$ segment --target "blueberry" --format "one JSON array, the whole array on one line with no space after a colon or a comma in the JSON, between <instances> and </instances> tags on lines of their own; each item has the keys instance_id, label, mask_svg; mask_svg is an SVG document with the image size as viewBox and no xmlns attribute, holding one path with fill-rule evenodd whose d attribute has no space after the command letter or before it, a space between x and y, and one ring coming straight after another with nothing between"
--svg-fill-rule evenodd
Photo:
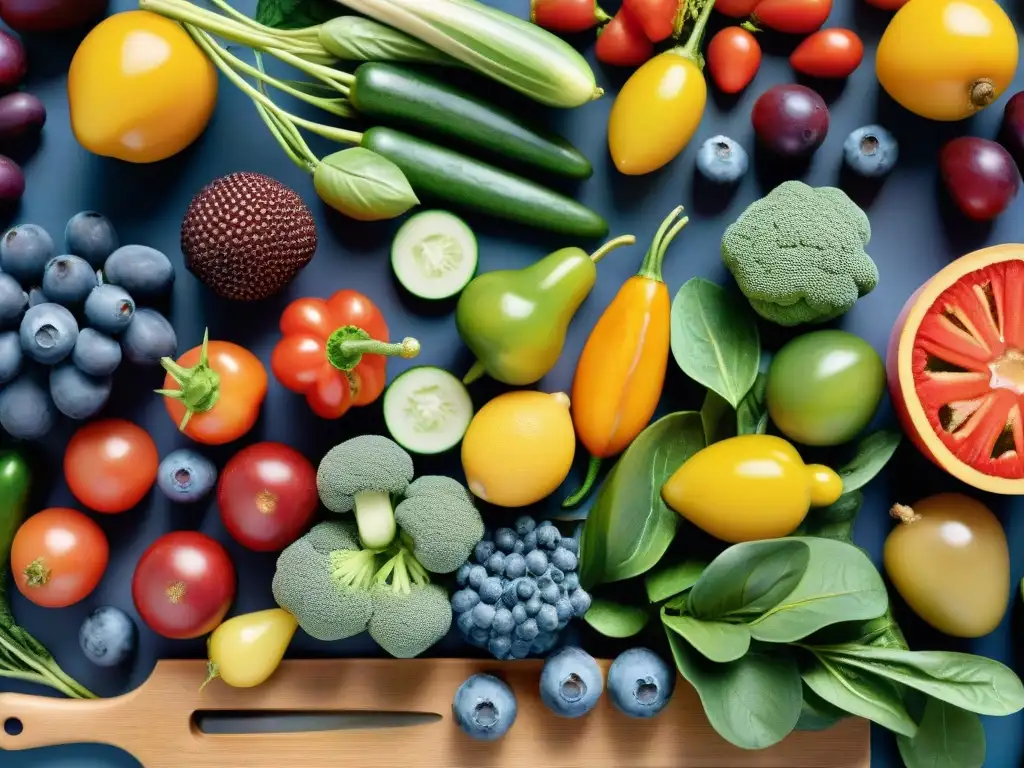
<instances>
[{"instance_id":1,"label":"blueberry","mask_svg":"<svg viewBox=\"0 0 1024 768\"><path fill-rule=\"evenodd\" d=\"M512 579L518 578L522 576L526 573L526 563L525 559L522 555L513 552L505 557L504 564L504 573L507 578Z\"/></svg>"},{"instance_id":2,"label":"blueberry","mask_svg":"<svg viewBox=\"0 0 1024 768\"><path fill-rule=\"evenodd\" d=\"M524 515L517 518L514 524L515 529L519 537L524 537L528 534L534 531L536 527L536 523L532 517Z\"/></svg>"},{"instance_id":3,"label":"blueberry","mask_svg":"<svg viewBox=\"0 0 1024 768\"><path fill-rule=\"evenodd\" d=\"M0 326L6 327L15 326L19 323L22 316L28 305L28 296L20 284L13 276L0 273Z\"/></svg>"},{"instance_id":4,"label":"blueberry","mask_svg":"<svg viewBox=\"0 0 1024 768\"><path fill-rule=\"evenodd\" d=\"M490 634L489 630L474 626L470 631L469 638L472 643L480 647L486 647L487 644L490 638Z\"/></svg>"},{"instance_id":5,"label":"blueberry","mask_svg":"<svg viewBox=\"0 0 1024 768\"><path fill-rule=\"evenodd\" d=\"M541 675L540 686L540 696L545 705L557 715L564 717L579 717L590 711L597 703L603 691L602 673L595 659L584 651L575 647L566 647L546 659Z\"/></svg>"},{"instance_id":6,"label":"blueberry","mask_svg":"<svg viewBox=\"0 0 1024 768\"><path fill-rule=\"evenodd\" d=\"M79 330L78 324L71 312L64 307L54 303L47 303L38 305L27 310L20 325L20 338L23 351L30 357L43 364L52 365L62 360L71 353L76 342Z\"/></svg>"},{"instance_id":7,"label":"blueberry","mask_svg":"<svg viewBox=\"0 0 1024 768\"><path fill-rule=\"evenodd\" d=\"M570 594L579 588L579 577L576 572L566 574L563 582L561 585L563 590L568 594Z\"/></svg>"},{"instance_id":8,"label":"blueberry","mask_svg":"<svg viewBox=\"0 0 1024 768\"><path fill-rule=\"evenodd\" d=\"M518 582L516 580L503 582L502 602L508 607L511 608L519 602L517 591Z\"/></svg>"},{"instance_id":9,"label":"blueberry","mask_svg":"<svg viewBox=\"0 0 1024 768\"><path fill-rule=\"evenodd\" d=\"M84 654L94 664L104 667L115 667L129 660L135 653L137 635L136 628L130 617L118 608L108 606L95 609L84 621L79 632L79 643Z\"/></svg>"},{"instance_id":10,"label":"blueberry","mask_svg":"<svg viewBox=\"0 0 1024 768\"><path fill-rule=\"evenodd\" d=\"M0 425L10 436L21 439L34 440L44 437L52 428L56 417L56 408L47 392L33 377L22 374L0 392Z\"/></svg>"},{"instance_id":11,"label":"blueberry","mask_svg":"<svg viewBox=\"0 0 1024 768\"><path fill-rule=\"evenodd\" d=\"M555 584L561 584L564 582L565 576L564 572L558 568L552 566L548 568L547 574L548 578Z\"/></svg>"},{"instance_id":12,"label":"blueberry","mask_svg":"<svg viewBox=\"0 0 1024 768\"><path fill-rule=\"evenodd\" d=\"M7 331L0 334L0 385L4 385L16 378L21 371L24 358L18 331Z\"/></svg>"},{"instance_id":13,"label":"blueberry","mask_svg":"<svg viewBox=\"0 0 1024 768\"><path fill-rule=\"evenodd\" d=\"M532 618L528 618L525 622L521 623L516 629L516 636L521 639L531 641L539 634L539 628L536 619Z\"/></svg>"},{"instance_id":14,"label":"blueberry","mask_svg":"<svg viewBox=\"0 0 1024 768\"><path fill-rule=\"evenodd\" d=\"M509 553L513 551L514 545L518 538L515 531L509 528L498 528L494 535L494 542L498 550L505 553Z\"/></svg>"},{"instance_id":15,"label":"blueberry","mask_svg":"<svg viewBox=\"0 0 1024 768\"><path fill-rule=\"evenodd\" d=\"M50 369L49 380L50 395L59 411L71 419L82 420L95 416L106 404L110 396L112 385L111 376L95 377L83 372L70 361L66 361Z\"/></svg>"},{"instance_id":16,"label":"blueberry","mask_svg":"<svg viewBox=\"0 0 1024 768\"><path fill-rule=\"evenodd\" d=\"M581 588L577 588L570 594L569 598L576 616L581 618L589 610L591 603L591 597L586 591Z\"/></svg>"},{"instance_id":17,"label":"blueberry","mask_svg":"<svg viewBox=\"0 0 1024 768\"><path fill-rule=\"evenodd\" d=\"M459 630L464 636L468 638L470 634L475 627L471 610L457 615L456 624Z\"/></svg>"},{"instance_id":18,"label":"blueberry","mask_svg":"<svg viewBox=\"0 0 1024 768\"><path fill-rule=\"evenodd\" d=\"M83 258L71 255L61 255L50 260L45 267L41 285L44 292L50 300L68 306L76 306L82 303L97 284L96 272Z\"/></svg>"},{"instance_id":19,"label":"blueberry","mask_svg":"<svg viewBox=\"0 0 1024 768\"><path fill-rule=\"evenodd\" d=\"M191 449L178 449L168 454L160 463L158 468L157 483L160 490L172 501L184 503L196 502L205 497L213 488L216 483L218 473L214 464L208 459Z\"/></svg>"},{"instance_id":20,"label":"blueberry","mask_svg":"<svg viewBox=\"0 0 1024 768\"><path fill-rule=\"evenodd\" d=\"M136 310L135 301L122 287L104 284L95 286L90 292L85 301L84 310L85 317L91 326L105 333L113 335L121 333L132 323Z\"/></svg>"},{"instance_id":21,"label":"blueberry","mask_svg":"<svg viewBox=\"0 0 1024 768\"><path fill-rule=\"evenodd\" d=\"M551 551L555 550L560 542L561 536L557 528L552 525L545 525L538 528L536 532L538 547Z\"/></svg>"},{"instance_id":22,"label":"blueberry","mask_svg":"<svg viewBox=\"0 0 1024 768\"><path fill-rule=\"evenodd\" d=\"M846 165L854 172L862 176L875 178L884 176L890 172L897 161L899 152L897 139L887 130L880 125L868 125L856 129L849 134L843 143L843 155Z\"/></svg>"},{"instance_id":23,"label":"blueberry","mask_svg":"<svg viewBox=\"0 0 1024 768\"><path fill-rule=\"evenodd\" d=\"M544 575L536 579L537 588L542 591L547 588L554 585L554 581L547 575Z\"/></svg>"},{"instance_id":24,"label":"blueberry","mask_svg":"<svg viewBox=\"0 0 1024 768\"><path fill-rule=\"evenodd\" d=\"M545 654L555 646L558 640L558 635L555 633L541 632L534 640L531 646L531 651L537 655Z\"/></svg>"},{"instance_id":25,"label":"blueberry","mask_svg":"<svg viewBox=\"0 0 1024 768\"><path fill-rule=\"evenodd\" d=\"M506 634L496 636L492 634L487 647L489 652L497 659L502 660L507 658L511 648L512 640L510 636Z\"/></svg>"},{"instance_id":26,"label":"blueberry","mask_svg":"<svg viewBox=\"0 0 1024 768\"><path fill-rule=\"evenodd\" d=\"M499 551L491 555L486 562L485 566L490 573L500 575L504 572L505 562L505 555Z\"/></svg>"},{"instance_id":27,"label":"blueberry","mask_svg":"<svg viewBox=\"0 0 1024 768\"><path fill-rule=\"evenodd\" d=\"M84 328L80 331L71 355L72 362L83 372L95 376L108 376L114 373L120 365L122 358L121 348L116 340L92 328Z\"/></svg>"},{"instance_id":28,"label":"blueberry","mask_svg":"<svg viewBox=\"0 0 1024 768\"><path fill-rule=\"evenodd\" d=\"M649 649L640 647L625 651L614 660L608 672L608 693L614 705L626 715L639 718L649 718L659 713L669 702L674 691L676 672L659 656Z\"/></svg>"},{"instance_id":29,"label":"blueberry","mask_svg":"<svg viewBox=\"0 0 1024 768\"><path fill-rule=\"evenodd\" d=\"M544 552L538 549L535 549L527 554L525 558L526 565L529 572L537 576L543 575L548 567L548 559Z\"/></svg>"},{"instance_id":30,"label":"blueberry","mask_svg":"<svg viewBox=\"0 0 1024 768\"><path fill-rule=\"evenodd\" d=\"M452 594L451 601L451 606L454 613L463 613L469 611L480 602L480 597L478 593L471 589L460 589ZM164 478L162 471L158 476L158 481Z\"/></svg>"},{"instance_id":31,"label":"blueberry","mask_svg":"<svg viewBox=\"0 0 1024 768\"><path fill-rule=\"evenodd\" d=\"M469 573L471 566L468 562L460 566L457 570L455 576L456 586L463 587L467 586Z\"/></svg>"},{"instance_id":32,"label":"blueberry","mask_svg":"<svg viewBox=\"0 0 1024 768\"><path fill-rule=\"evenodd\" d=\"M537 529L547 527L554 527L554 522L550 520L546 519L537 524Z\"/></svg>"},{"instance_id":33,"label":"blueberry","mask_svg":"<svg viewBox=\"0 0 1024 768\"><path fill-rule=\"evenodd\" d=\"M501 599L503 590L501 581L498 577L490 576L483 581L478 589L482 603L495 604Z\"/></svg>"},{"instance_id":34,"label":"blueberry","mask_svg":"<svg viewBox=\"0 0 1024 768\"><path fill-rule=\"evenodd\" d=\"M140 245L127 245L119 248L108 257L103 266L105 281L122 287L134 296L142 298L151 298L165 295L171 291L175 277L173 266L167 256L161 252L149 247Z\"/></svg>"},{"instance_id":35,"label":"blueberry","mask_svg":"<svg viewBox=\"0 0 1024 768\"><path fill-rule=\"evenodd\" d=\"M101 267L105 260L119 247L119 239L111 222L104 215L91 211L83 211L71 218L65 229L65 246L68 252L84 259L95 268Z\"/></svg>"},{"instance_id":36,"label":"blueberry","mask_svg":"<svg viewBox=\"0 0 1024 768\"><path fill-rule=\"evenodd\" d=\"M37 287L29 289L28 296L28 307L30 308L43 303L47 303L50 301L41 288Z\"/></svg>"},{"instance_id":37,"label":"blueberry","mask_svg":"<svg viewBox=\"0 0 1024 768\"><path fill-rule=\"evenodd\" d=\"M537 616L544 604L539 595L535 594L525 603L525 608L528 615L532 617Z\"/></svg>"},{"instance_id":38,"label":"blueberry","mask_svg":"<svg viewBox=\"0 0 1024 768\"><path fill-rule=\"evenodd\" d=\"M510 651L511 658L516 659L524 659L530 654L531 642L520 639L516 639L512 644Z\"/></svg>"},{"instance_id":39,"label":"blueberry","mask_svg":"<svg viewBox=\"0 0 1024 768\"><path fill-rule=\"evenodd\" d=\"M177 339L173 328L164 316L152 309L137 310L132 321L121 337L122 350L126 358L137 365L158 365L163 357L173 356L177 348Z\"/></svg>"},{"instance_id":40,"label":"blueberry","mask_svg":"<svg viewBox=\"0 0 1024 768\"><path fill-rule=\"evenodd\" d=\"M571 603L568 598L562 597L555 602L555 608L559 623L566 622L572 618L574 614L574 611Z\"/></svg>"},{"instance_id":41,"label":"blueberry","mask_svg":"<svg viewBox=\"0 0 1024 768\"><path fill-rule=\"evenodd\" d=\"M523 554L525 551L525 545L523 539L517 539L513 548L513 552L517 554Z\"/></svg>"},{"instance_id":42,"label":"blueberry","mask_svg":"<svg viewBox=\"0 0 1024 768\"><path fill-rule=\"evenodd\" d=\"M579 544L578 539L571 537L562 537L560 544L562 548L577 556L578 559L579 549ZM569 571L574 569L565 569Z\"/></svg>"},{"instance_id":43,"label":"blueberry","mask_svg":"<svg viewBox=\"0 0 1024 768\"><path fill-rule=\"evenodd\" d=\"M511 633L515 626L515 622L509 609L504 607L500 607L496 609L491 626L492 633L504 635Z\"/></svg>"},{"instance_id":44,"label":"blueberry","mask_svg":"<svg viewBox=\"0 0 1024 768\"><path fill-rule=\"evenodd\" d=\"M577 567L578 561L577 556L563 546L559 546L551 555L551 561L554 566L564 571L575 571Z\"/></svg>"},{"instance_id":45,"label":"blueberry","mask_svg":"<svg viewBox=\"0 0 1024 768\"><path fill-rule=\"evenodd\" d=\"M747 153L737 142L723 135L717 135L705 141L698 150L697 159L697 167L700 173L710 181L721 184L733 184L740 180L747 171L749 163Z\"/></svg>"},{"instance_id":46,"label":"blueberry","mask_svg":"<svg viewBox=\"0 0 1024 768\"><path fill-rule=\"evenodd\" d=\"M478 590L487 576L486 569L482 566L476 565L471 567L468 577L468 583L473 589Z\"/></svg>"},{"instance_id":47,"label":"blueberry","mask_svg":"<svg viewBox=\"0 0 1024 768\"><path fill-rule=\"evenodd\" d=\"M556 630L559 621L556 609L553 604L544 604L541 608L536 617L538 627L543 631L548 632L552 632Z\"/></svg>"},{"instance_id":48,"label":"blueberry","mask_svg":"<svg viewBox=\"0 0 1024 768\"><path fill-rule=\"evenodd\" d=\"M477 543L474 550L474 558L479 565L484 565L490 557L496 550L494 542L488 539L485 539Z\"/></svg>"},{"instance_id":49,"label":"blueberry","mask_svg":"<svg viewBox=\"0 0 1024 768\"><path fill-rule=\"evenodd\" d=\"M490 629L495 614L495 610L494 606L480 601L472 610L472 614L475 626L482 629Z\"/></svg>"},{"instance_id":50,"label":"blueberry","mask_svg":"<svg viewBox=\"0 0 1024 768\"><path fill-rule=\"evenodd\" d=\"M557 584L550 583L540 590L541 599L546 603L554 605L563 595Z\"/></svg>"},{"instance_id":51,"label":"blueberry","mask_svg":"<svg viewBox=\"0 0 1024 768\"><path fill-rule=\"evenodd\" d=\"M530 531L521 538L524 546L524 553L528 553L534 551L537 546L537 537L535 531Z\"/></svg>"},{"instance_id":52,"label":"blueberry","mask_svg":"<svg viewBox=\"0 0 1024 768\"><path fill-rule=\"evenodd\" d=\"M51 236L40 226L33 224L23 224L8 231L0 241L0 267L4 272L13 276L25 287L37 285L41 282L45 265L55 256L55 248Z\"/></svg>"},{"instance_id":53,"label":"blueberry","mask_svg":"<svg viewBox=\"0 0 1024 768\"><path fill-rule=\"evenodd\" d=\"M511 614L516 625L524 624L529 618L524 605L520 603L515 605L511 610Z\"/></svg>"},{"instance_id":54,"label":"blueberry","mask_svg":"<svg viewBox=\"0 0 1024 768\"><path fill-rule=\"evenodd\" d=\"M533 597L536 591L536 582L528 578L522 578L516 582L517 584L516 589L518 598L523 601L528 600Z\"/></svg>"}]
</instances>

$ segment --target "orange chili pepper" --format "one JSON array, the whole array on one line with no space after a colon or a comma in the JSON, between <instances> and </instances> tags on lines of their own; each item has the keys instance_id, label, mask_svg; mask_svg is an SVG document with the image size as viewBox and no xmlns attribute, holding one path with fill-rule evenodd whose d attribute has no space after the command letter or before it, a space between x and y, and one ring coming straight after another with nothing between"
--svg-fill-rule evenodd
<instances>
[{"instance_id":1,"label":"orange chili pepper","mask_svg":"<svg viewBox=\"0 0 1024 768\"><path fill-rule=\"evenodd\" d=\"M670 348L670 297L662 276L662 264L667 247L688 221L688 217L678 218L684 209L680 206L667 217L657 232L637 274L626 281L594 327L582 352L575 374L571 396L573 420L578 437L591 456L584 485L563 502L563 507L575 506L587 496L598 474L601 462L622 452L650 422L662 393Z\"/></svg>"}]
</instances>

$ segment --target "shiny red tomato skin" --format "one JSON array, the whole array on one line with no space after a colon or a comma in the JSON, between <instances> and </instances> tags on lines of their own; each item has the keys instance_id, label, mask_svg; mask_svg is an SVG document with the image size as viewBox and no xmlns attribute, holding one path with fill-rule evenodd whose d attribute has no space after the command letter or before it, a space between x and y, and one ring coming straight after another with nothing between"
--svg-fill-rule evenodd
<instances>
[{"instance_id":1,"label":"shiny red tomato skin","mask_svg":"<svg viewBox=\"0 0 1024 768\"><path fill-rule=\"evenodd\" d=\"M788 34L809 34L821 28L827 19L832 9L832 0L760 0L754 9L754 23L775 31Z\"/></svg>"},{"instance_id":2,"label":"shiny red tomato skin","mask_svg":"<svg viewBox=\"0 0 1024 768\"><path fill-rule=\"evenodd\" d=\"M69 488L77 500L90 509L104 514L115 514L127 511L139 504L155 483L159 461L157 449L151 436L138 425L123 419L105 419L86 424L73 435L65 450L64 471Z\"/></svg>"},{"instance_id":3,"label":"shiny red tomato skin","mask_svg":"<svg viewBox=\"0 0 1024 768\"><path fill-rule=\"evenodd\" d=\"M133 601L140 616L149 628L161 636L172 639L192 639L211 633L222 621L234 600L237 584L235 568L226 550L216 541L202 533L184 531L166 534L155 541L140 558L133 577L132 588Z\"/></svg>"},{"instance_id":4,"label":"shiny red tomato skin","mask_svg":"<svg viewBox=\"0 0 1024 768\"><path fill-rule=\"evenodd\" d=\"M707 51L707 66L711 77L718 89L727 94L734 94L744 89L755 77L762 59L762 51L756 38L748 31L737 25L721 29L710 41Z\"/></svg>"},{"instance_id":5,"label":"shiny red tomato skin","mask_svg":"<svg viewBox=\"0 0 1024 768\"><path fill-rule=\"evenodd\" d=\"M863 59L864 47L859 37L852 31L840 28L826 28L818 31L805 38L792 53L789 60L793 69L802 74L820 78L846 78L855 71Z\"/></svg>"},{"instance_id":6,"label":"shiny red tomato skin","mask_svg":"<svg viewBox=\"0 0 1024 768\"><path fill-rule=\"evenodd\" d=\"M279 551L294 541L305 531L315 514L319 502L316 484L316 470L308 459L296 450L282 443L262 442L245 448L234 456L225 467L218 482L217 497L222 519L231 536L242 545L254 551Z\"/></svg>"}]
</instances>

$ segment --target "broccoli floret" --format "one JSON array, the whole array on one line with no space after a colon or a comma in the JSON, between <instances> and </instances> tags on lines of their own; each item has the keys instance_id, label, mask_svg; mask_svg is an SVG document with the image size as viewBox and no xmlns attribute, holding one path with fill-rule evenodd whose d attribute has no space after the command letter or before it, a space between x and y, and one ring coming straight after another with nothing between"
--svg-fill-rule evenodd
<instances>
[{"instance_id":1,"label":"broccoli floret","mask_svg":"<svg viewBox=\"0 0 1024 768\"><path fill-rule=\"evenodd\" d=\"M366 630L372 611L369 588L372 584L375 570L375 558L373 553L360 548L355 526L334 521L319 524L283 551L277 560L277 568L272 584L273 595L278 605L295 616L306 633L319 640L330 641L348 638Z\"/></svg>"},{"instance_id":2,"label":"broccoli floret","mask_svg":"<svg viewBox=\"0 0 1024 768\"><path fill-rule=\"evenodd\" d=\"M755 311L764 318L783 326L824 322L838 317L851 309L857 300L875 288L879 278L877 267L864 248L870 238L871 231L867 216L841 189L830 187L813 188L799 181L786 181L749 207L725 231L721 245L723 260Z\"/></svg>"},{"instance_id":3,"label":"broccoli floret","mask_svg":"<svg viewBox=\"0 0 1024 768\"><path fill-rule=\"evenodd\" d=\"M320 462L317 474L317 487L320 498L327 509L337 513L354 512L360 538L365 548L377 550L386 548L395 538L396 528L392 498L406 493L414 473L412 459L397 443L383 436L365 435L348 440L332 448Z\"/></svg>"},{"instance_id":4,"label":"broccoli floret","mask_svg":"<svg viewBox=\"0 0 1024 768\"><path fill-rule=\"evenodd\" d=\"M368 625L369 634L385 651L397 658L412 658L422 653L446 635L451 626L453 614L446 591L438 585L429 583L429 575L406 549L399 547L398 552L379 570L370 594L374 609Z\"/></svg>"},{"instance_id":5,"label":"broccoli floret","mask_svg":"<svg viewBox=\"0 0 1024 768\"><path fill-rule=\"evenodd\" d=\"M405 500L395 508L395 518L403 533L403 539L421 564L429 571L440 574L454 572L466 561L484 534L484 525L480 514L469 500L468 490L458 482L446 477L420 477L408 487Z\"/></svg>"}]
</instances>

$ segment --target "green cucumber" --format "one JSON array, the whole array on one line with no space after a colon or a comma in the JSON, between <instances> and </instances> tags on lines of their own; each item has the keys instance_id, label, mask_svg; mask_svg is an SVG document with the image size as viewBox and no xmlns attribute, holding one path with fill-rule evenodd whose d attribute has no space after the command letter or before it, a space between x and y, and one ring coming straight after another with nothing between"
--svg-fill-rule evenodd
<instances>
[{"instance_id":1,"label":"green cucumber","mask_svg":"<svg viewBox=\"0 0 1024 768\"><path fill-rule=\"evenodd\" d=\"M386 391L383 400L383 412L385 423L393 439L409 452L419 454L436 454L454 448L462 439L474 414L472 401L466 388L458 378L444 369L431 366L417 366L395 378Z\"/></svg>"},{"instance_id":2,"label":"green cucumber","mask_svg":"<svg viewBox=\"0 0 1024 768\"><path fill-rule=\"evenodd\" d=\"M474 276L478 261L478 249L475 235L462 219L444 210L422 211L409 218L396 233L391 250L391 263L396 278L411 294L419 298L433 300L446 299L458 294Z\"/></svg>"},{"instance_id":3,"label":"green cucumber","mask_svg":"<svg viewBox=\"0 0 1024 768\"><path fill-rule=\"evenodd\" d=\"M457 142L463 146L481 148L494 158L516 166L529 166L551 173L575 179L586 179L592 175L593 169L588 159L565 139L470 94L457 90L437 79L393 64L369 63L356 68L354 82L350 88L349 99L358 112L386 125L405 128Z\"/></svg>"},{"instance_id":4,"label":"green cucumber","mask_svg":"<svg viewBox=\"0 0 1024 768\"><path fill-rule=\"evenodd\" d=\"M391 128L373 126L363 134L361 145L389 159L401 169L417 194L457 205L467 209L562 234L587 239L597 239L607 235L609 228L605 218L574 200L531 181L483 162Z\"/></svg>"},{"instance_id":5,"label":"green cucumber","mask_svg":"<svg viewBox=\"0 0 1024 768\"><path fill-rule=\"evenodd\" d=\"M9 564L10 551L16 533L25 519L31 482L31 472L24 458L18 453L11 451L0 452L0 582L5 578L5 572ZM1 583L0 594L3 592Z\"/></svg>"}]
</instances>

